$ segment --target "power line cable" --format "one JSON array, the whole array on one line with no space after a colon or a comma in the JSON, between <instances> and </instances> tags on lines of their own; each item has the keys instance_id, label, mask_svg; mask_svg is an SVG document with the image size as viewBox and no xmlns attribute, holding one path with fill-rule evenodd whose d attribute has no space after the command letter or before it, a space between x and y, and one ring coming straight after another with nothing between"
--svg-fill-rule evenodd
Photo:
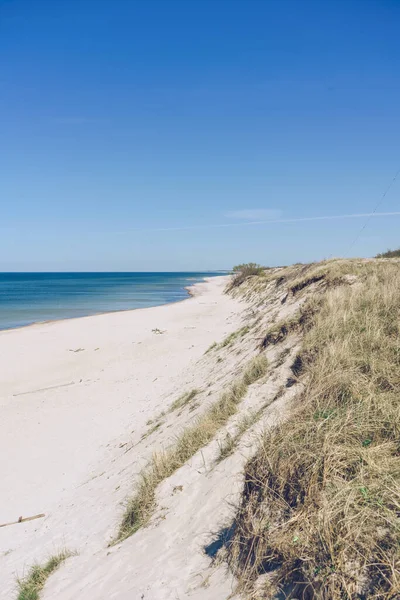
<instances>
[{"instance_id":1,"label":"power line cable","mask_svg":"<svg viewBox=\"0 0 400 600\"><path fill-rule=\"evenodd\" d=\"M354 246L367 226L372 217L373 217L384 200L387 194L390 190L394 184L397 178L400 173L400 167L382 195L376 205L373 211L368 216L368 217L363 225L350 245L346 253L347 255Z\"/></svg>"}]
</instances>

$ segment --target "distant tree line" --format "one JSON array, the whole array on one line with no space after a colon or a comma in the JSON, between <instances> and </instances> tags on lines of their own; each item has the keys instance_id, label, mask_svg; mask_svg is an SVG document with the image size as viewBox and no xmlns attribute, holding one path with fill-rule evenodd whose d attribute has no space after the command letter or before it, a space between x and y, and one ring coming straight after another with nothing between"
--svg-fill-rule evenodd
<instances>
[{"instance_id":1,"label":"distant tree line","mask_svg":"<svg viewBox=\"0 0 400 600\"><path fill-rule=\"evenodd\" d=\"M385 252L377 254L376 257L377 258L389 258L400 257L400 248L397 248L399 249L391 250L390 249Z\"/></svg>"}]
</instances>

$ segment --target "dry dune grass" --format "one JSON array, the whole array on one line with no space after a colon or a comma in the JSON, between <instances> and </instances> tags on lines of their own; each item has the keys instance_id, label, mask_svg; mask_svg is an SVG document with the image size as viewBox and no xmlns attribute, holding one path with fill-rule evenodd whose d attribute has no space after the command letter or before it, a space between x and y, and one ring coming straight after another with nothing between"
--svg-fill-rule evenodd
<instances>
[{"instance_id":1,"label":"dry dune grass","mask_svg":"<svg viewBox=\"0 0 400 600\"><path fill-rule=\"evenodd\" d=\"M199 393L197 389L193 389L181 395L178 399L173 402L169 410L171 412L179 409L182 408L191 402L197 395Z\"/></svg>"},{"instance_id":2,"label":"dry dune grass","mask_svg":"<svg viewBox=\"0 0 400 600\"><path fill-rule=\"evenodd\" d=\"M115 541L120 541L130 536L141 527L148 523L156 507L156 489L159 484L187 462L198 450L210 442L221 427L225 425L229 418L235 414L239 404L246 394L248 386L255 382L266 373L268 364L265 356L261 354L250 361L241 378L234 382L228 390L222 394L218 401L211 405L205 413L197 419L193 425L185 429L180 435L173 446L163 452L154 454L150 463L141 473L139 482L134 496L129 500Z\"/></svg>"},{"instance_id":3,"label":"dry dune grass","mask_svg":"<svg viewBox=\"0 0 400 600\"><path fill-rule=\"evenodd\" d=\"M274 295L276 288L286 293L285 302L289 294L295 296L313 284L323 283L327 287L332 287L344 282L350 276L365 276L367 271L366 265L371 264L371 259L329 259L318 263L296 264L286 267L279 267L266 270L260 275L254 275L245 279L245 285L235 286L232 281L227 285L226 292L231 294L235 297L242 297L247 300L261 306L264 302L268 302Z\"/></svg>"},{"instance_id":4,"label":"dry dune grass","mask_svg":"<svg viewBox=\"0 0 400 600\"><path fill-rule=\"evenodd\" d=\"M235 451L240 440L244 433L256 423L262 414L263 408L259 411L252 411L247 413L242 416L237 425L235 433L233 435L228 432L223 441L219 445L219 454L216 460L217 464L229 456Z\"/></svg>"},{"instance_id":5,"label":"dry dune grass","mask_svg":"<svg viewBox=\"0 0 400 600\"><path fill-rule=\"evenodd\" d=\"M298 407L286 422L265 433L257 453L247 466L242 501L235 520L236 533L228 548L229 562L249 597L274 598L279 589L292 598L331 600L342 599L400 599L400 270L398 262L334 261L330 264L314 265L302 278L308 278L324 270L326 279L339 283L344 274L357 274L359 284L326 287L318 313L313 315L311 326L304 339L303 369L305 388Z\"/></svg>"},{"instance_id":6,"label":"dry dune grass","mask_svg":"<svg viewBox=\"0 0 400 600\"><path fill-rule=\"evenodd\" d=\"M221 343L217 345L217 348L221 349L230 345L238 338L242 337L248 333L249 331L249 326L244 326L227 336Z\"/></svg>"}]
</instances>

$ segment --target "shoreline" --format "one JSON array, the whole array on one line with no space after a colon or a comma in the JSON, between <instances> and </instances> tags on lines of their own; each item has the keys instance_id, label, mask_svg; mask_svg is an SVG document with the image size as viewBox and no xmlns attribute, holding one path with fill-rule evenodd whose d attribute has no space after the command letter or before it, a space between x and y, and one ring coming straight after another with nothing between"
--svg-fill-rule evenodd
<instances>
[{"instance_id":1,"label":"shoreline","mask_svg":"<svg viewBox=\"0 0 400 600\"><path fill-rule=\"evenodd\" d=\"M185 391L207 387L207 381L196 366L209 347L239 328L242 323L243 304L224 293L227 276L215 276L190 286L191 295L183 300L157 306L54 321L2 331L0 337L0 403L2 414L0 425L0 467L4 492L0 497L1 522L14 522L21 516L45 514L45 518L0 529L0 564L4 594L9 598L14 588L16 574L21 575L24 567L45 560L59 547L77 548L82 554L101 551L108 540L112 538L122 505L131 492L133 480L140 466L150 458L154 441L147 441L151 422ZM164 444L168 445L172 430L163 427ZM87 518L95 513L96 519Z\"/></svg>"},{"instance_id":2,"label":"shoreline","mask_svg":"<svg viewBox=\"0 0 400 600\"><path fill-rule=\"evenodd\" d=\"M205 277L195 283L182 287L187 293L187 297L181 299L145 307L131 308L116 310L108 310L85 315L69 317L64 317L57 319L52 319L41 321L35 321L31 323L14 327L0 328L0 335L14 331L18 331L43 325L52 325L60 322L73 321L112 314L125 313L142 310L147 310L153 308L159 308L163 306L175 305L186 301L193 298L197 295L194 288L211 280L230 277L227 273L226 275L218 275L210 277Z\"/></svg>"}]
</instances>

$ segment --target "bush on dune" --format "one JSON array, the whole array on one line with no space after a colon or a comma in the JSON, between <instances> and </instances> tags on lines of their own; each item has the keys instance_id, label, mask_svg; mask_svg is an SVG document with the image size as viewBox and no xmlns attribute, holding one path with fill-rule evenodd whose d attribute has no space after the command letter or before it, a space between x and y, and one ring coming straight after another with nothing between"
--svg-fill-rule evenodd
<instances>
[{"instance_id":1,"label":"bush on dune","mask_svg":"<svg viewBox=\"0 0 400 600\"><path fill-rule=\"evenodd\" d=\"M393 258L400 257L400 248L399 248L395 250L390 250L389 248L386 252L380 253L376 255L376 258Z\"/></svg>"},{"instance_id":2,"label":"bush on dune","mask_svg":"<svg viewBox=\"0 0 400 600\"><path fill-rule=\"evenodd\" d=\"M233 277L230 284L228 289L231 289L240 285L250 276L261 275L264 271L263 267L255 263L246 263L234 266L232 270L233 272Z\"/></svg>"}]
</instances>

